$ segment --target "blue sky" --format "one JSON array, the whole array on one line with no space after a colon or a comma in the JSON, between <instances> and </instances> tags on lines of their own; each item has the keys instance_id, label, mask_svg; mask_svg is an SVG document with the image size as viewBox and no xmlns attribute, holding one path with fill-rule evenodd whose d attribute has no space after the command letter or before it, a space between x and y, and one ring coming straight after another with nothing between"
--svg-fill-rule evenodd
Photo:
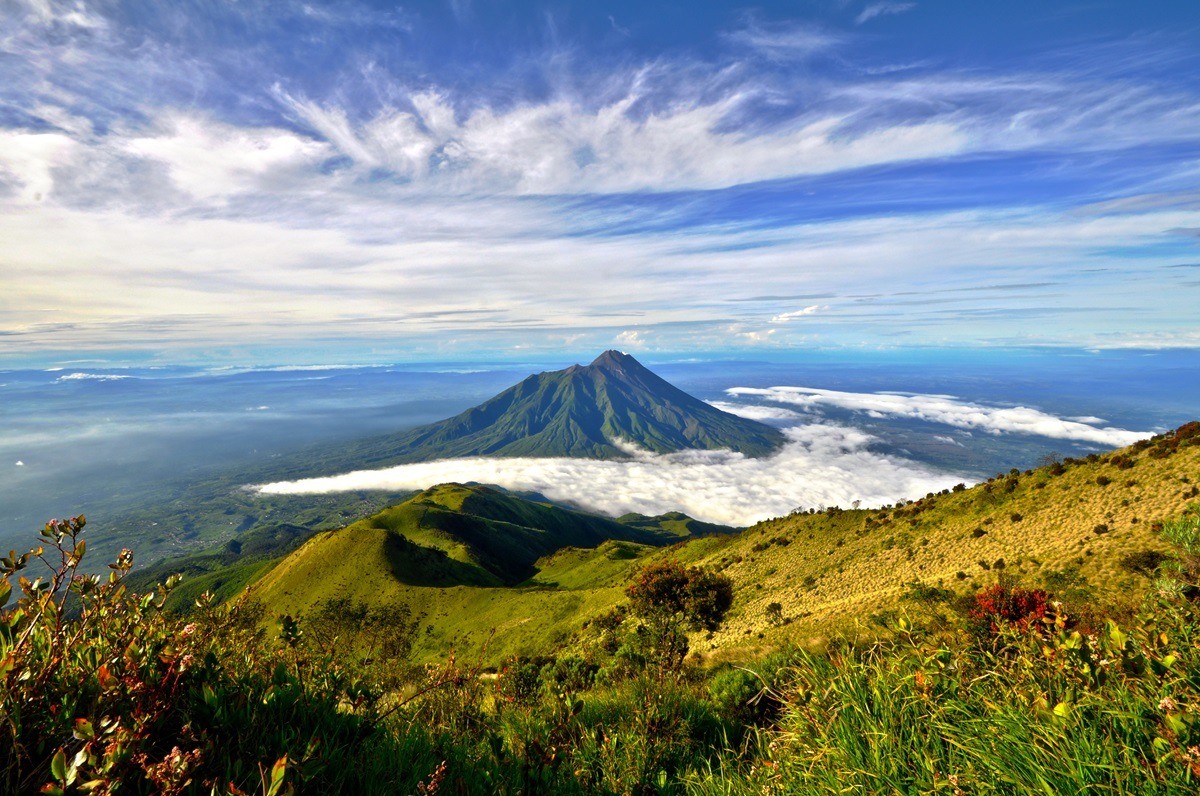
<instances>
[{"instance_id":1,"label":"blue sky","mask_svg":"<svg viewBox=\"0 0 1200 796\"><path fill-rule=\"evenodd\" d=\"M765 356L816 348L1064 346L1086 348L1200 348L1200 4L1190 2L967 2L613 3L155 2L0 0L0 364L52 364L70 360L359 362L547 355L615 347L635 352L740 352Z\"/></svg>"}]
</instances>

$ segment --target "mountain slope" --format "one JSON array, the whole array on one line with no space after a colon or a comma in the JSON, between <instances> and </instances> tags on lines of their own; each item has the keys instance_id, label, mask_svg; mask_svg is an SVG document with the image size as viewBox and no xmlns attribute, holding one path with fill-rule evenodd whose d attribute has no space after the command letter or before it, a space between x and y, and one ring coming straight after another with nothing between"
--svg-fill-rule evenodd
<instances>
[{"instance_id":1,"label":"mountain slope","mask_svg":"<svg viewBox=\"0 0 1200 796\"><path fill-rule=\"evenodd\" d=\"M623 586L647 562L669 557L722 571L734 580L735 602L725 627L710 637L693 639L693 648L701 652L809 641L917 604L901 600L916 580L960 595L974 592L1004 574L1066 598L1087 591L1104 601L1139 600L1153 578L1153 563L1169 550L1154 531L1155 522L1177 516L1200 495L1200 423L1114 452L1029 471L1004 474L976 486L932 495L902 506L793 515L766 521L736 534L690 538L670 548L610 540L594 548L564 547L529 564L535 575L516 586L502 587L484 548L470 549L469 528L431 529L413 521L414 514L383 514L342 530L318 535L264 576L255 590L270 614L302 611L334 593L379 604L400 600L428 613L429 633L418 654L433 659L453 647L463 654L476 650L496 631L486 655L490 661L521 652L535 654L568 642L581 625L625 600ZM495 498L489 493L449 484L426 492L426 517ZM536 551L518 513L489 527L509 539L526 562ZM672 527L669 514L656 527ZM766 609L774 602L781 607L776 615Z\"/></svg>"},{"instance_id":2,"label":"mountain slope","mask_svg":"<svg viewBox=\"0 0 1200 796\"><path fill-rule=\"evenodd\" d=\"M527 500L491 487L444 484L429 489L400 504L338 530L319 533L274 565L253 584L253 594L271 613L303 613L334 596L378 605L404 603L428 617L432 630L422 641L423 654L435 656L478 644L496 627L496 641L489 649L497 656L533 651L570 635L582 620L608 608L620 598L625 580L646 552L690 537L693 520L677 513L654 519L630 514L633 525ZM733 531L722 526L697 524L694 531Z\"/></svg>"},{"instance_id":3,"label":"mountain slope","mask_svg":"<svg viewBox=\"0 0 1200 796\"><path fill-rule=\"evenodd\" d=\"M608 350L587 366L574 365L564 370L533 375L484 403L457 416L398 435L388 441L396 462L481 455L510 456L617 458L629 455L615 443L622 440L661 454L687 449L727 449L753 456L767 455L781 445L785 438L777 429L721 411L683 392L645 368L631 356Z\"/></svg>"},{"instance_id":4,"label":"mountain slope","mask_svg":"<svg viewBox=\"0 0 1200 796\"><path fill-rule=\"evenodd\" d=\"M352 560L360 557L362 545L377 546L386 564L386 572L365 571L379 578L385 574L412 586L498 586L519 584L535 574L538 559L568 547L593 548L609 540L651 545L670 544L690 535L690 518L638 518L635 526L599 516L526 500L498 489L477 485L443 484L425 490L409 500L338 530L320 534L279 565L280 572L288 570L290 560L312 554L314 548L323 548L328 555L346 555ZM696 530L730 530L717 525Z\"/></svg>"}]
</instances>

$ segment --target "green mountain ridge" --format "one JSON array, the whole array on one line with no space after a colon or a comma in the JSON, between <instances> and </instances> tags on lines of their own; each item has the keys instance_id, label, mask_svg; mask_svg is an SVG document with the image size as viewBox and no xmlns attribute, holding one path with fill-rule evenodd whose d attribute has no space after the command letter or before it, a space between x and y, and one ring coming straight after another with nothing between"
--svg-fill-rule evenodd
<instances>
[{"instance_id":1,"label":"green mountain ridge","mask_svg":"<svg viewBox=\"0 0 1200 796\"><path fill-rule=\"evenodd\" d=\"M698 521L678 511L654 517L634 513L615 519L563 507L532 493L520 493L480 484L441 484L345 526L320 532L291 524L273 524L252 529L212 550L159 562L131 574L128 583L133 590L146 591L176 572L185 575L184 583L172 594L170 606L183 610L206 590L220 599L231 598L314 537L346 539L352 548L356 538L381 540L381 573L411 586L514 586L537 575L536 561L564 550L596 548L610 542L655 547L702 535L733 533L735 528Z\"/></svg>"},{"instance_id":2,"label":"green mountain ridge","mask_svg":"<svg viewBox=\"0 0 1200 796\"><path fill-rule=\"evenodd\" d=\"M380 447L390 451L385 458L396 463L471 456L625 458L630 454L617 443L623 441L660 454L689 449L726 449L752 456L767 456L785 442L783 433L769 426L724 412L670 385L628 355L610 349L586 366L574 365L564 370L535 374L481 404L454 417L380 440Z\"/></svg>"},{"instance_id":3,"label":"green mountain ridge","mask_svg":"<svg viewBox=\"0 0 1200 796\"><path fill-rule=\"evenodd\" d=\"M609 539L655 545L678 541L678 535L662 530L643 518L638 525L629 525L599 516L531 502L486 486L467 486L453 483L434 486L405 502L346 527L335 534L352 534L383 529L404 538L409 553L416 554L413 546L437 552L461 566L455 567L437 585L514 585L535 575L535 561L567 547L596 547ZM407 560L396 563L410 580L430 583L429 574Z\"/></svg>"}]
</instances>

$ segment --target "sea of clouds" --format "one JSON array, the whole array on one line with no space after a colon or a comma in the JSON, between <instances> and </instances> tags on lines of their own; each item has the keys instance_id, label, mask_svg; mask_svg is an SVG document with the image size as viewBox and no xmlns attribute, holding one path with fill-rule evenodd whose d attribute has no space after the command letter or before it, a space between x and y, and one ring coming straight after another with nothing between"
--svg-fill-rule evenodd
<instances>
[{"instance_id":1,"label":"sea of clouds","mask_svg":"<svg viewBox=\"0 0 1200 796\"><path fill-rule=\"evenodd\" d=\"M1029 407L994 407L961 400L953 396L887 392L875 393L859 393L801 387L780 386L767 388L734 387L725 391L734 397L752 397L776 403L783 403L809 410L826 406L864 413L871 417L899 417L943 424L962 429L979 430L993 434L1013 433L1088 442L1109 447L1123 447L1150 436L1153 432L1132 431L1113 427L1095 427L1105 421L1094 417L1063 418ZM720 409L756 419L765 419L770 414L750 415L731 404L717 404ZM779 407L755 407L748 411L763 413L777 411Z\"/></svg>"},{"instance_id":2,"label":"sea of clouds","mask_svg":"<svg viewBox=\"0 0 1200 796\"><path fill-rule=\"evenodd\" d=\"M677 509L704 521L743 526L802 507L842 505L849 508L856 500L869 507L942 489L964 480L962 476L941 472L907 460L870 451L871 435L837 424L815 423L785 430L789 442L772 457L754 458L727 451L687 451L663 455L625 446L632 457L626 460L596 460L572 458L496 458L478 457L443 460L294 481L261 485L259 491L272 494L306 494L378 489L385 490L422 489L441 482L482 482L520 490L535 490L555 501L570 503L584 509L614 516L630 512L654 515Z\"/></svg>"},{"instance_id":3,"label":"sea of clouds","mask_svg":"<svg viewBox=\"0 0 1200 796\"><path fill-rule=\"evenodd\" d=\"M572 458L500 458L478 457L450 459L256 486L257 491L270 494L313 494L348 491L421 489L443 482L482 482L517 490L534 490L553 500L614 516L630 512L655 515L676 509L706 521L742 526L802 508L839 505L873 507L916 497L975 479L870 449L879 439L860 429L822 419L817 413L823 404L866 414L917 419L995 434L1019 434L1086 441L1111 446L1126 445L1151 433L1099 426L1100 418L1060 418L1033 408L984 406L950 396L885 393L854 393L798 387L734 388L725 391L733 398L757 400L763 403L713 402L721 410L784 427L787 443L771 457L753 458L728 451L688 451L660 455L623 442L628 460L596 460Z\"/></svg>"}]
</instances>

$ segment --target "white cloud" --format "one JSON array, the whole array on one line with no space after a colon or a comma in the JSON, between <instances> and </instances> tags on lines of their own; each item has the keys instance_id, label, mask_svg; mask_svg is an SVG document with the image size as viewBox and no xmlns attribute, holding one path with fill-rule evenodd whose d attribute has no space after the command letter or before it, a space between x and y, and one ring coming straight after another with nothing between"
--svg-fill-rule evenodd
<instances>
[{"instance_id":1,"label":"white cloud","mask_svg":"<svg viewBox=\"0 0 1200 796\"><path fill-rule=\"evenodd\" d=\"M1141 262L1120 256L1120 282L1110 289L1078 273L1080 260L1107 265L1096 249L1159 241L1162 229L1200 225L1197 211L1161 211L1103 219L1047 216L1040 211L963 212L831 221L777 229L701 228L678 234L603 236L574 234L597 221L539 201L402 199L383 191L350 191L343 188L320 195L319 209L301 205L277 219L209 217L91 210L9 202L0 216L0 240L4 241L5 292L0 296L0 329L40 346L156 345L183 339L274 340L433 333L427 345L509 345L496 334L505 329L528 344L546 340L587 332L592 345L602 346L625 333L660 350L736 345L788 345L891 340L898 329L910 334L907 340L936 342L952 332L958 344L1009 335L1039 335L1026 340L1098 345L1187 343L1194 331L1174 336L1143 334L1126 324L1139 318L1112 311L1067 315L1059 298L1037 326L1002 313L1031 306L1026 295L961 292L906 300L888 293L913 284L967 288L1001 274L1030 281L1072 277L1072 302L1089 307L1152 306L1159 327L1193 327L1194 306L1186 290L1164 291ZM797 279L814 292L844 295L837 312L820 316L823 339L805 341L806 323L755 328L758 306L715 298L794 293ZM604 274L580 291L580 274ZM445 290L448 274L455 279L455 291Z\"/></svg>"},{"instance_id":2,"label":"white cloud","mask_svg":"<svg viewBox=\"0 0 1200 796\"><path fill-rule=\"evenodd\" d=\"M502 110L483 105L463 114L461 120L447 97L432 90L409 95L410 109L387 107L362 123L353 122L344 108L295 97L278 88L276 96L300 119L362 169L385 168L406 179L423 181L448 192L500 191L522 194L596 193L712 189L789 176L826 173L849 168L957 154L969 143L953 120L908 122L852 132L844 128L851 118L841 113L819 116L757 133L724 129L727 118L753 95L737 90L711 102L679 102L664 111L641 118L631 112L641 97L637 90L594 110L565 98Z\"/></svg>"},{"instance_id":3,"label":"white cloud","mask_svg":"<svg viewBox=\"0 0 1200 796\"><path fill-rule=\"evenodd\" d=\"M107 26L107 22L88 8L86 3L79 1L71 2L64 0L15 0L15 6L24 7L26 12L25 21L43 26L62 25L88 29L100 29Z\"/></svg>"},{"instance_id":4,"label":"white cloud","mask_svg":"<svg viewBox=\"0 0 1200 796\"><path fill-rule=\"evenodd\" d=\"M58 377L55 381L59 382L89 380L102 381L112 381L128 379L133 377L127 375L105 374L98 374L83 372L75 372Z\"/></svg>"},{"instance_id":5,"label":"white cloud","mask_svg":"<svg viewBox=\"0 0 1200 796\"><path fill-rule=\"evenodd\" d=\"M858 16L854 22L859 25L879 16L899 14L912 9L917 5L913 2L896 2L889 0L885 0L882 2L876 2L868 4Z\"/></svg>"},{"instance_id":6,"label":"white cloud","mask_svg":"<svg viewBox=\"0 0 1200 796\"><path fill-rule=\"evenodd\" d=\"M475 481L515 489L537 490L553 500L568 501L589 510L616 516L630 511L653 515L676 509L706 521L742 526L787 513L799 506L834 505L848 506L856 499L871 507L944 489L966 479L960 475L940 473L912 461L868 451L872 437L855 429L829 424L815 424L787 430L789 441L779 453L769 458L754 459L726 451L692 451L663 455L637 451L631 461L612 461L566 458L473 458L444 460L291 482L282 482L256 487L265 494L308 494L377 489L388 490L421 489L438 483Z\"/></svg>"},{"instance_id":7,"label":"white cloud","mask_svg":"<svg viewBox=\"0 0 1200 796\"><path fill-rule=\"evenodd\" d=\"M24 202L39 202L49 198L54 188L54 171L68 164L79 154L81 147L74 139L61 133L37 133L20 130L10 130L0 129L0 174L7 172L21 184L20 199Z\"/></svg>"},{"instance_id":8,"label":"white cloud","mask_svg":"<svg viewBox=\"0 0 1200 796\"><path fill-rule=\"evenodd\" d=\"M646 347L648 343L641 331L637 330L626 330L615 336L614 343L634 349L642 349Z\"/></svg>"},{"instance_id":9,"label":"white cloud","mask_svg":"<svg viewBox=\"0 0 1200 796\"><path fill-rule=\"evenodd\" d=\"M792 23L769 25L752 18L745 27L730 34L726 37L731 42L748 47L770 58L780 60L800 59L831 50L845 43L845 36L811 24Z\"/></svg>"},{"instance_id":10,"label":"white cloud","mask_svg":"<svg viewBox=\"0 0 1200 796\"><path fill-rule=\"evenodd\" d=\"M770 422L772 421L787 422L793 425L804 419L804 415L785 408L765 405L736 403L717 401L708 401L709 404L722 411L753 420Z\"/></svg>"},{"instance_id":11,"label":"white cloud","mask_svg":"<svg viewBox=\"0 0 1200 796\"><path fill-rule=\"evenodd\" d=\"M1154 432L1133 431L1111 427L1099 428L1077 420L1062 418L1028 407L1000 408L962 401L947 396L929 395L907 395L891 393L856 393L801 387L779 386L768 388L735 387L727 390L730 395L755 397L775 402L810 408L829 406L865 413L873 417L900 417L944 424L960 428L981 430L991 434L1014 433L1034 435L1058 439L1073 439L1114 447L1121 447L1151 436Z\"/></svg>"},{"instance_id":12,"label":"white cloud","mask_svg":"<svg viewBox=\"0 0 1200 796\"><path fill-rule=\"evenodd\" d=\"M829 309L829 306L815 305L810 305L800 310L776 315L771 318L770 322L774 324L786 323L795 319L815 314L817 312Z\"/></svg>"},{"instance_id":13,"label":"white cloud","mask_svg":"<svg viewBox=\"0 0 1200 796\"><path fill-rule=\"evenodd\" d=\"M163 132L156 135L129 138L121 143L124 150L136 156L159 161L166 165L175 184L198 199L210 199L267 187L261 181L271 173L281 173L314 166L334 153L327 144L281 130L269 128L239 128L190 115L170 114L160 120Z\"/></svg>"},{"instance_id":14,"label":"white cloud","mask_svg":"<svg viewBox=\"0 0 1200 796\"><path fill-rule=\"evenodd\" d=\"M757 346L771 343L778 329L769 329L765 330L749 328L744 324L739 324L728 325L726 331L734 336L734 340Z\"/></svg>"}]
</instances>

